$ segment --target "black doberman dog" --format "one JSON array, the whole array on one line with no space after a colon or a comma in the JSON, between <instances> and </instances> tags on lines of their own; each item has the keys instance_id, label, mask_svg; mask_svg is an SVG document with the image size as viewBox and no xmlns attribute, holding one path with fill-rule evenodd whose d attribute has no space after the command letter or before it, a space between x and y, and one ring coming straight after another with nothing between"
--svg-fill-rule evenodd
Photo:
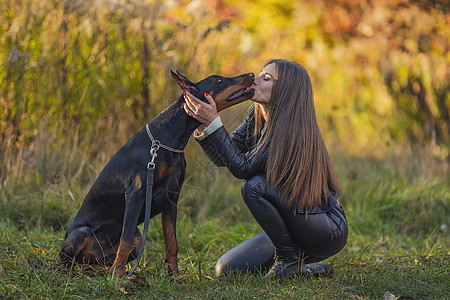
<instances>
[{"instance_id":1,"label":"black doberman dog","mask_svg":"<svg viewBox=\"0 0 450 300\"><path fill-rule=\"evenodd\" d=\"M109 161L96 180L86 196L73 222L67 230L60 254L62 266L69 267L72 263L112 265L109 273L119 277L124 276L126 264L136 258L141 242L141 234L137 226L143 222L146 193L147 165L151 159L149 152L152 145L150 135L168 147L175 149L184 149L191 135L200 123L186 114L183 107L184 99L182 94L179 99L133 136ZM177 261L178 247L176 239L176 223L178 198L185 176L186 162L183 153L160 149L155 161L151 218L161 213L166 259L170 273L177 277L180 277ZM252 97L254 77L252 73L245 74L231 78L213 75L194 83L179 73L170 72L182 89L205 101L205 91L213 97L219 111L248 99Z\"/></svg>"}]
</instances>

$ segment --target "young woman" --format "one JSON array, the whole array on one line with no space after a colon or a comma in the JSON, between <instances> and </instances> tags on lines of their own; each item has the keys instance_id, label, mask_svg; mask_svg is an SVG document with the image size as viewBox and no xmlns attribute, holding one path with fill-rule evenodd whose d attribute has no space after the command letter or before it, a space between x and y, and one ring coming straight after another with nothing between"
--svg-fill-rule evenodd
<instances>
[{"instance_id":1,"label":"young woman","mask_svg":"<svg viewBox=\"0 0 450 300\"><path fill-rule=\"evenodd\" d=\"M216 275L220 276L225 272L237 270L253 271L272 265L267 275L282 278L300 275L332 274L333 270L330 265L325 263L313 264L336 254L343 248L347 241L348 227L344 212L337 200L340 189L340 183L334 171L316 120L311 82L308 74L302 66L295 62L277 59L268 61L255 81L253 86L254 94L251 100L255 102L244 122L230 135L223 126L212 97L205 94L208 104L187 93L184 106L187 113L203 124L197 129L196 138L209 158L218 166L226 166L235 177L243 179L242 192L245 203L264 232L232 249L220 258L216 266Z\"/></svg>"}]
</instances>

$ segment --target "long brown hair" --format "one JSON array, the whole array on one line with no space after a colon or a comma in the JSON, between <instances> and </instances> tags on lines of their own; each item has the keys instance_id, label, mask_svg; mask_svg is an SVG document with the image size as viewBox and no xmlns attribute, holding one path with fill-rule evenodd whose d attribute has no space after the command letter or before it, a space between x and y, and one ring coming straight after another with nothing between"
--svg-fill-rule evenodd
<instances>
[{"instance_id":1,"label":"long brown hair","mask_svg":"<svg viewBox=\"0 0 450 300\"><path fill-rule=\"evenodd\" d=\"M260 154L269 145L266 177L270 184L280 189L284 200L288 205L295 205L301 209L309 209L321 205L322 198L326 200L329 189L339 193L341 189L339 180L333 168L324 142L319 129L316 118L311 81L309 76L304 67L295 62L278 59L268 61L265 66L275 62L275 78L272 89L270 104L269 116L266 126L266 131L258 141L258 148L255 155ZM255 138L261 130L264 123L260 106L255 104Z\"/></svg>"}]
</instances>

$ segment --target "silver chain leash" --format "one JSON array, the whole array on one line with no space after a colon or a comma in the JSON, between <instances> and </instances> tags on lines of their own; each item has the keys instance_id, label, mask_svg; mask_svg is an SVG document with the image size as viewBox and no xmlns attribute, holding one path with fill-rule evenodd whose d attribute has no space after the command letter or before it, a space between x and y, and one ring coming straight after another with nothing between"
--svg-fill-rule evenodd
<instances>
[{"instance_id":1,"label":"silver chain leash","mask_svg":"<svg viewBox=\"0 0 450 300\"><path fill-rule=\"evenodd\" d=\"M158 145L158 149L161 148L177 153L183 153L184 151L185 150L177 149L161 144L159 140L155 140L152 135L150 131L149 126L150 125L146 124L146 130L148 135L152 142L152 148L154 145Z\"/></svg>"}]
</instances>

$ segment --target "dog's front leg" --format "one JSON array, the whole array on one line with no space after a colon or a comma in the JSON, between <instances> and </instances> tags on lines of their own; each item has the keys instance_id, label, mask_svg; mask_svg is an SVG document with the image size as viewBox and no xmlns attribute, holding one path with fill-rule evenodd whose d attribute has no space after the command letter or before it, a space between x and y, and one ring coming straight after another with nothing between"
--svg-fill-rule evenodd
<instances>
[{"instance_id":1,"label":"dog's front leg","mask_svg":"<svg viewBox=\"0 0 450 300\"><path fill-rule=\"evenodd\" d=\"M161 213L162 226L165 245L165 252L166 260L168 264L168 270L170 274L178 278L182 277L180 276L178 269L178 264L177 260L178 248L176 237L176 229L177 207L177 199L174 200L176 201L172 201L169 207Z\"/></svg>"},{"instance_id":2,"label":"dog's front leg","mask_svg":"<svg viewBox=\"0 0 450 300\"><path fill-rule=\"evenodd\" d=\"M142 189L142 181L140 176L137 175L130 187L125 191L125 206L122 233L115 261L110 269L109 273L118 277L123 277L125 273L125 267L128 261L129 256L133 249L133 246L139 249L139 245L133 245L133 241L136 231L139 216L145 201L145 193Z\"/></svg>"}]
</instances>

